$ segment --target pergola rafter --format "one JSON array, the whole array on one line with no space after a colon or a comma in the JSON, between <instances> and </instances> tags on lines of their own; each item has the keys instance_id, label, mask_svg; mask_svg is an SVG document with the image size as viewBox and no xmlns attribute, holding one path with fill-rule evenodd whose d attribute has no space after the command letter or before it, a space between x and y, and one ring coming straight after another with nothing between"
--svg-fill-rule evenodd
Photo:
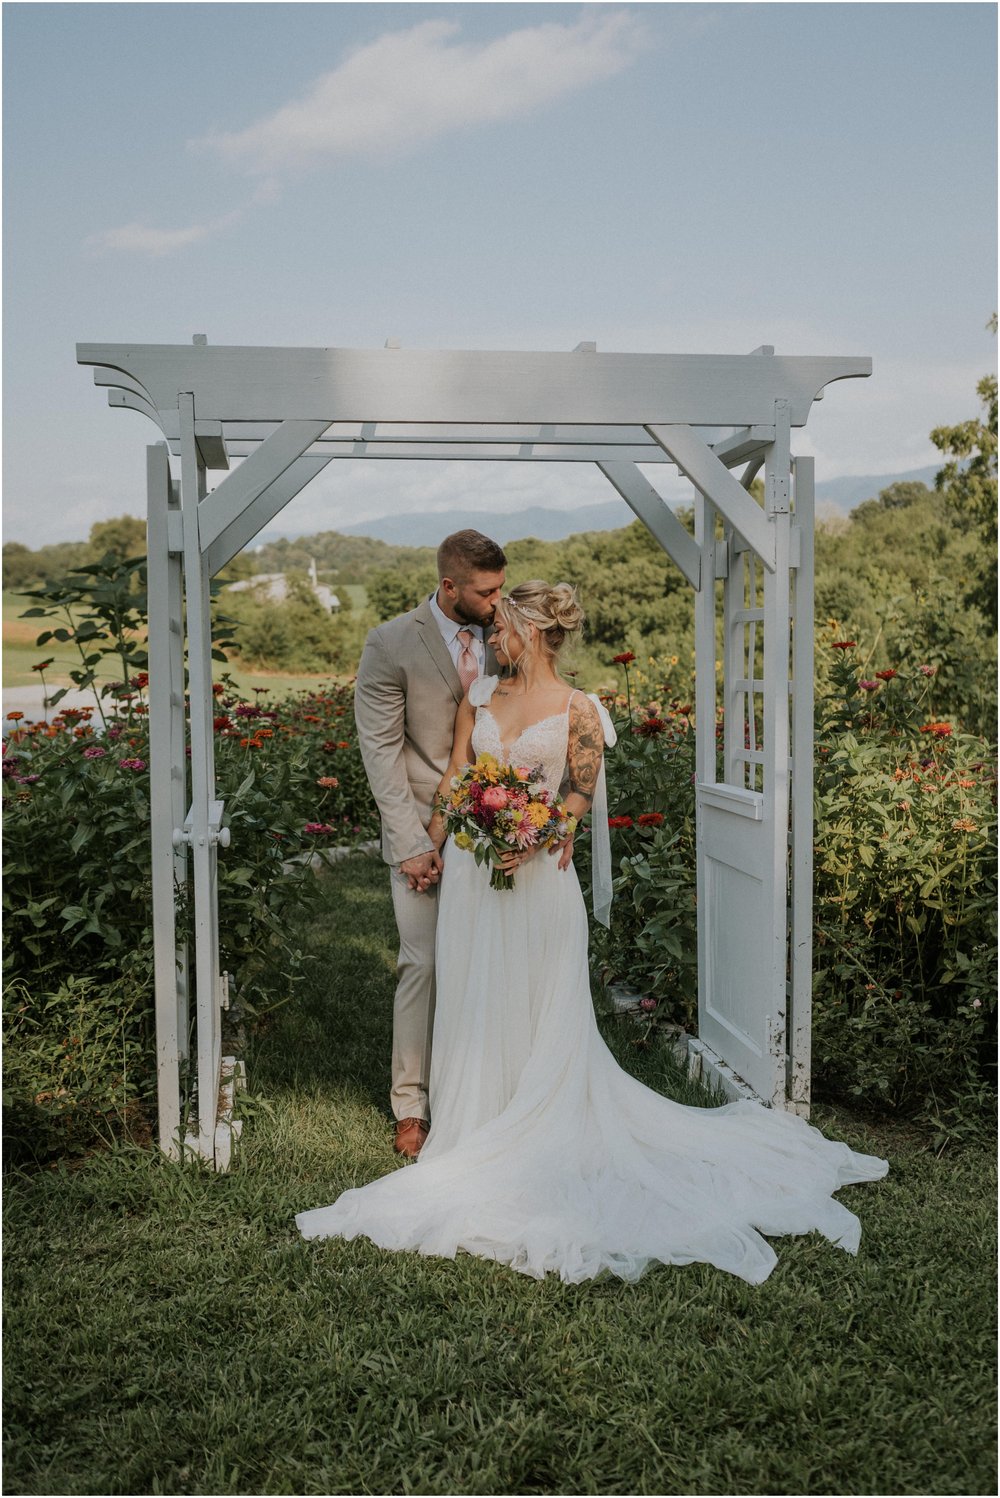
<instances>
[{"instance_id":1,"label":"pergola rafter","mask_svg":"<svg viewBox=\"0 0 1000 1498\"><path fill-rule=\"evenodd\" d=\"M870 359L777 357L769 346L748 355L599 354L587 343L570 353L209 347L200 335L192 345L79 345L77 355L115 406L138 411L157 423L166 442L149 449L150 702L152 819L161 1147L173 1154L180 1148L179 1066L187 1047L190 955L179 938L174 908L177 885L194 881L198 1118L194 1149L224 1167L231 1143L215 1114L221 1063L219 1008L227 999L218 959L217 858L229 835L214 787L209 580L330 463L338 459L582 462L596 465L668 553L696 592L699 892L699 1038L692 1048L732 1092L748 1089L771 1103L807 1111L810 950L812 462L791 457L792 436L831 381L870 375ZM642 469L666 464L683 474L695 489L695 536L683 527ZM717 582L722 588L725 639L721 686L727 726L722 765L715 747ZM748 492L761 466L766 473L763 507ZM187 633L189 715L185 714L183 643ZM208 472L223 475L210 490Z\"/></svg>"}]
</instances>

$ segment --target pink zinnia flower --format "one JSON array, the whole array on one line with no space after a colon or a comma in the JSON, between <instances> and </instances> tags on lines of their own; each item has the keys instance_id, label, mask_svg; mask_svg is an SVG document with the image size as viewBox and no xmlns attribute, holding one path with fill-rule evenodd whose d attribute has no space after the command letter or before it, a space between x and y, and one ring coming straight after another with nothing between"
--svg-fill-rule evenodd
<instances>
[{"instance_id":1,"label":"pink zinnia flower","mask_svg":"<svg viewBox=\"0 0 1000 1498\"><path fill-rule=\"evenodd\" d=\"M936 667L926 664L922 664L918 666L918 670L926 677L933 676L936 672Z\"/></svg>"},{"instance_id":2,"label":"pink zinnia flower","mask_svg":"<svg viewBox=\"0 0 1000 1498\"><path fill-rule=\"evenodd\" d=\"M860 680L858 684L861 690L867 692L877 691L880 683L876 680Z\"/></svg>"},{"instance_id":3,"label":"pink zinnia flower","mask_svg":"<svg viewBox=\"0 0 1000 1498\"><path fill-rule=\"evenodd\" d=\"M126 769L136 772L144 771L147 767L146 762L139 758L132 759L123 759L119 761L119 768Z\"/></svg>"},{"instance_id":4,"label":"pink zinnia flower","mask_svg":"<svg viewBox=\"0 0 1000 1498\"><path fill-rule=\"evenodd\" d=\"M106 756L106 750L98 746L91 746L83 750L83 757L90 759Z\"/></svg>"}]
</instances>

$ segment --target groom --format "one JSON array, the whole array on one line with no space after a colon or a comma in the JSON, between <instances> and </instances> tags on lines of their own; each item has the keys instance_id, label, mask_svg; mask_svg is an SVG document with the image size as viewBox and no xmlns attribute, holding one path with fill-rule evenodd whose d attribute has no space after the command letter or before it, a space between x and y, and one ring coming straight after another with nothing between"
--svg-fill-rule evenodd
<instances>
[{"instance_id":1,"label":"groom","mask_svg":"<svg viewBox=\"0 0 1000 1498\"><path fill-rule=\"evenodd\" d=\"M443 864L427 834L434 794L450 758L457 709L472 680L499 667L485 644L504 582L506 558L499 545L475 530L463 530L447 537L438 549L438 591L411 611L376 627L368 636L359 667L355 695L355 712L364 767L382 820L382 856L391 868L391 889L400 943L394 1004L391 1103L396 1120L394 1150L413 1159L418 1154L429 1128L428 1086L434 1003L434 956L438 882Z\"/></svg>"}]
</instances>

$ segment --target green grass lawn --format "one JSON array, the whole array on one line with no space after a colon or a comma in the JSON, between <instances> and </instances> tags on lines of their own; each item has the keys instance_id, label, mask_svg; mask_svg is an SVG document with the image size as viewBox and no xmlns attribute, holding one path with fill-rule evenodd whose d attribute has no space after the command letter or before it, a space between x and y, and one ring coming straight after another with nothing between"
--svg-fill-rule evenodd
<instances>
[{"instance_id":1,"label":"green grass lawn","mask_svg":"<svg viewBox=\"0 0 1000 1498\"><path fill-rule=\"evenodd\" d=\"M236 1167L226 1176L166 1164L159 1155L120 1145L72 1167L7 1177L6 1210L6 1481L8 1493L349 1494L984 1494L993 1492L993 1162L981 1148L935 1158L911 1130L869 1126L825 1108L813 1120L857 1149L890 1154L889 1178L840 1193L865 1227L857 1259L815 1236L776 1240L780 1263L764 1286L751 1287L708 1266L652 1269L639 1284L537 1282L466 1255L455 1262L388 1253L364 1241L302 1243L292 1216L396 1167L386 1106L394 955L385 873L378 861L357 856L325 874L326 914L301 935L314 959L311 978L252 1041L246 1125ZM637 1051L629 1023L607 1019L604 1030L620 1059L647 1083L690 1102L709 1102L678 1074L665 1050Z\"/></svg>"}]
</instances>

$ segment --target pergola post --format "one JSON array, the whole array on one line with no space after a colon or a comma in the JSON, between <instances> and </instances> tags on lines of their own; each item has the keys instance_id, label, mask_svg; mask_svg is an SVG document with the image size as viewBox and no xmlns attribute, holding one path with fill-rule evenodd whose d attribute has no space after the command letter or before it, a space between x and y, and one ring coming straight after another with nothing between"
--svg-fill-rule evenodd
<instances>
[{"instance_id":1,"label":"pergola post","mask_svg":"<svg viewBox=\"0 0 1000 1498\"><path fill-rule=\"evenodd\" d=\"M187 883L186 845L176 834L183 826L187 802L185 736L182 589L182 565L178 541L171 536L172 520L180 521L177 492L171 478L167 445L161 443L147 448L147 612L148 620L151 853L159 1138L160 1149L173 1158L179 1155L182 1134L180 1065L188 1053L189 1000L188 949L186 934L177 930L176 895Z\"/></svg>"},{"instance_id":2,"label":"pergola post","mask_svg":"<svg viewBox=\"0 0 1000 1498\"><path fill-rule=\"evenodd\" d=\"M215 1159L219 1088L221 1081L221 1022L222 982L219 970L217 858L223 807L215 801L210 579L202 558L200 535L200 509L206 493L206 469L195 434L195 405L193 393L181 392L178 397L181 459L181 503L187 636L191 804L182 834L190 846L193 871L197 1078L197 1154L210 1161Z\"/></svg>"}]
</instances>

